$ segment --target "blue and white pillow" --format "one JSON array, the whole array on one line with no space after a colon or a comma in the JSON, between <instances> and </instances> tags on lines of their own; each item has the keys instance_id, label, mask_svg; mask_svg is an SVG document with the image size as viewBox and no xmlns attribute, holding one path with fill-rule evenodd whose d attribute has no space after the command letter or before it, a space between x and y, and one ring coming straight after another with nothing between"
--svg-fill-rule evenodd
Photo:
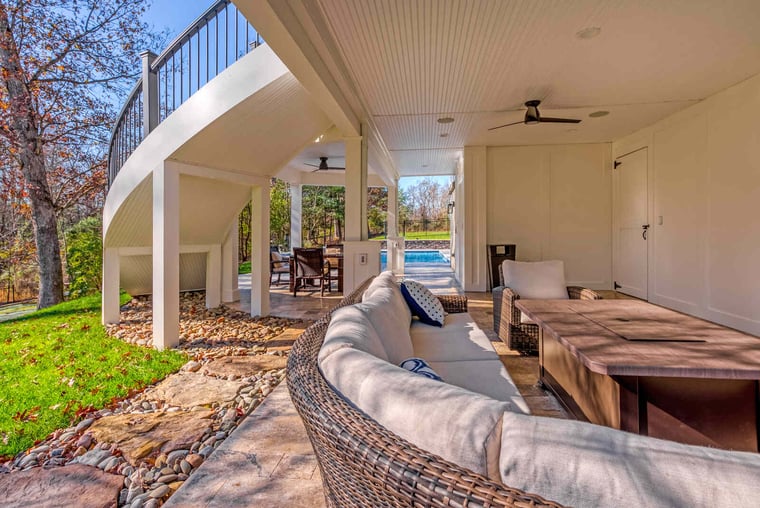
<instances>
[{"instance_id":1,"label":"blue and white pillow","mask_svg":"<svg viewBox=\"0 0 760 508\"><path fill-rule=\"evenodd\" d=\"M413 315L419 316L421 322L434 326L443 327L445 312L441 303L426 287L418 282L409 280L411 281L404 281L400 286L401 291Z\"/></svg>"},{"instance_id":2,"label":"blue and white pillow","mask_svg":"<svg viewBox=\"0 0 760 508\"><path fill-rule=\"evenodd\" d=\"M420 358L415 357L404 360L399 366L409 371L434 380L442 381L442 378L428 365L426 361Z\"/></svg>"}]
</instances>

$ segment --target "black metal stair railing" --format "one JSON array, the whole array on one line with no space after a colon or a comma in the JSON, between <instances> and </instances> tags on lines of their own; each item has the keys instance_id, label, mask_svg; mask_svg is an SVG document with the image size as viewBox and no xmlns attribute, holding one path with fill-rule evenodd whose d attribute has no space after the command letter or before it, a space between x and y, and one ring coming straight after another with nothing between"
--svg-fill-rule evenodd
<instances>
[{"instance_id":1,"label":"black metal stair railing","mask_svg":"<svg viewBox=\"0 0 760 508\"><path fill-rule=\"evenodd\" d=\"M119 115L111 134L108 159L108 183L109 187L128 158L147 135L198 90L224 70L262 43L260 36L230 0L219 0L178 36L159 56L147 51L142 53L142 77L137 81Z\"/></svg>"}]
</instances>

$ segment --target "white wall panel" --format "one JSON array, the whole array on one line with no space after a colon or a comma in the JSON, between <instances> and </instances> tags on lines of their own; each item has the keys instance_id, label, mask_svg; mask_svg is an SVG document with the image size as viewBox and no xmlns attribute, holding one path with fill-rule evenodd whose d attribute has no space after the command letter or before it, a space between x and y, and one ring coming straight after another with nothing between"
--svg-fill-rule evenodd
<instances>
[{"instance_id":1,"label":"white wall panel","mask_svg":"<svg viewBox=\"0 0 760 508\"><path fill-rule=\"evenodd\" d=\"M564 260L567 282L599 289L608 289L611 285L611 185L609 144L509 147L488 147L488 234L488 244L516 244L517 259L534 261L552 259Z\"/></svg>"},{"instance_id":2,"label":"white wall panel","mask_svg":"<svg viewBox=\"0 0 760 508\"><path fill-rule=\"evenodd\" d=\"M653 164L658 170L654 170L654 214L650 237L654 243L652 264L654 269L649 297L694 313L699 307L704 290L704 279L701 275L705 252L701 240L702 232L706 225L706 211L703 200L707 165L706 157L707 147L706 119L703 114L685 121L654 132ZM662 216L662 225L658 223Z\"/></svg>"},{"instance_id":3,"label":"white wall panel","mask_svg":"<svg viewBox=\"0 0 760 508\"><path fill-rule=\"evenodd\" d=\"M756 76L613 144L613 154L619 155L641 146L649 146L654 184L650 191L655 204L654 248L652 252L650 282L656 290L650 294L651 301L752 333L760 335L760 199L760 106L760 76ZM657 225L657 216L663 216L663 225Z\"/></svg>"}]
</instances>

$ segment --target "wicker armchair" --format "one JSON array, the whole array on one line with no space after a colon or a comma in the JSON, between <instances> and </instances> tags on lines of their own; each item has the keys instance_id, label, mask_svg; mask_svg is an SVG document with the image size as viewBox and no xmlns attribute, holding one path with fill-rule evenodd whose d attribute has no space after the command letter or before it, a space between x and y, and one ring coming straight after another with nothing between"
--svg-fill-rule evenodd
<instances>
[{"instance_id":1,"label":"wicker armchair","mask_svg":"<svg viewBox=\"0 0 760 508\"><path fill-rule=\"evenodd\" d=\"M494 331L498 336L510 349L518 351L523 354L538 354L538 343L539 327L532 323L521 323L521 311L515 307L515 303L520 297L516 292L509 288L504 286L504 278L501 264L499 268L500 286L493 288ZM593 290L578 286L567 286L569 299L595 300L603 298Z\"/></svg>"},{"instance_id":2,"label":"wicker armchair","mask_svg":"<svg viewBox=\"0 0 760 508\"><path fill-rule=\"evenodd\" d=\"M318 459L327 505L333 507L415 506L422 507L468 506L473 507L559 507L557 504L493 481L423 450L389 431L356 407L328 384L318 368L317 357L331 318L330 313L305 330L288 356L287 381L291 398L303 421ZM466 298L459 296L439 297L448 313L463 312L467 309ZM336 308L357 303L370 281L366 281L352 294L344 298Z\"/></svg>"}]
</instances>

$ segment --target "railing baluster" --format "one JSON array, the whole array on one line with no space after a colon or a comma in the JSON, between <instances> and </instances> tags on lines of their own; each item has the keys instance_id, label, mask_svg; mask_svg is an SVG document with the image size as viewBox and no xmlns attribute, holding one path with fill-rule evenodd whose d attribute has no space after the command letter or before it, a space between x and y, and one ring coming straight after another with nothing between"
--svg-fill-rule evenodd
<instances>
[{"instance_id":1,"label":"railing baluster","mask_svg":"<svg viewBox=\"0 0 760 508\"><path fill-rule=\"evenodd\" d=\"M204 85L261 42L257 30L255 44L249 43L251 26L237 8L230 0L219 0L186 30L159 56L152 55L150 61L143 63L143 75L130 93L118 117L111 135L108 158L108 182L110 186L121 168L143 139L201 87L203 58L206 64ZM193 46L194 39L196 44L195 59L196 84L193 88ZM244 49L240 52L241 22L245 23ZM235 26L234 37L230 26L230 10L232 8ZM187 94L185 94L185 51L187 51ZM222 14L224 18L223 34L219 34ZM229 56L230 44L235 49L232 61ZM201 30L205 30L205 48L203 47ZM212 22L215 34L210 34ZM224 60L220 67L220 56ZM212 72L211 63L215 66ZM179 78L179 89L176 85Z\"/></svg>"}]
</instances>

